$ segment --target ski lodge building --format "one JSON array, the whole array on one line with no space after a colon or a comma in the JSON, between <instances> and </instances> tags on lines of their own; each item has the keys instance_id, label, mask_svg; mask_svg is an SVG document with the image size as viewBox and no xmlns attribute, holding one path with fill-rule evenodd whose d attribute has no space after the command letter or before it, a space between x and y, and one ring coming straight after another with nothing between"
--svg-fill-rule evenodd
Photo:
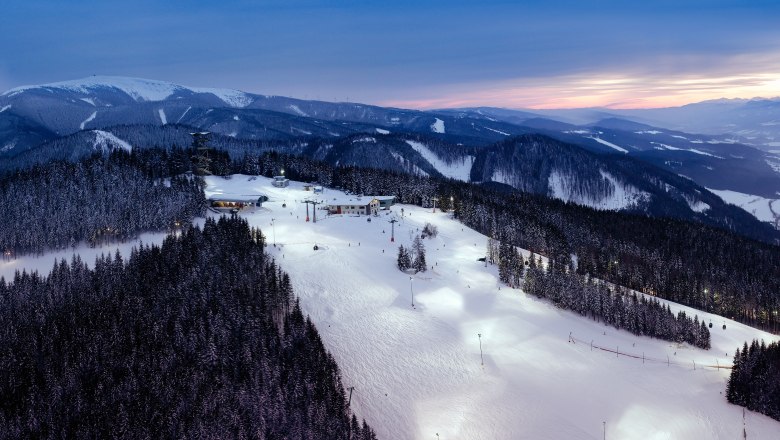
<instances>
[{"instance_id":1,"label":"ski lodge building","mask_svg":"<svg viewBox=\"0 0 780 440\"><path fill-rule=\"evenodd\" d=\"M285 178L283 175L273 176L272 184L274 187L278 187L281 188L289 186L289 179Z\"/></svg>"},{"instance_id":2,"label":"ski lodge building","mask_svg":"<svg viewBox=\"0 0 780 440\"><path fill-rule=\"evenodd\" d=\"M327 201L327 209L329 214L342 214L365 215L376 215L380 209L389 209L393 204L395 196L345 196L347 197L335 198Z\"/></svg>"},{"instance_id":3,"label":"ski lodge building","mask_svg":"<svg viewBox=\"0 0 780 440\"><path fill-rule=\"evenodd\" d=\"M250 195L222 194L213 194L207 198L210 207L218 211L227 211L240 210L252 208L257 208L261 207L263 202L268 200L267 196L258 194Z\"/></svg>"}]
</instances>

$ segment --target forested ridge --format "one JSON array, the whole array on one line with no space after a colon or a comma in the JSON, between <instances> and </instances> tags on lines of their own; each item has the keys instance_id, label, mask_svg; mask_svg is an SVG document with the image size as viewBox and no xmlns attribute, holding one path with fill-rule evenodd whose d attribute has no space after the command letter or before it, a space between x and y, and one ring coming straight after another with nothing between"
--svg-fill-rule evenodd
<instances>
[{"instance_id":1,"label":"forested ridge","mask_svg":"<svg viewBox=\"0 0 780 440\"><path fill-rule=\"evenodd\" d=\"M77 258L56 264L49 276L22 273L9 283L0 282L0 438L246 438L269 439L376 439L371 428L351 416L338 368L309 318L303 316L287 276L264 252L264 236L240 218L207 220L203 228L191 227L178 237L170 235L161 246L136 248L125 262L120 255L100 257L92 270Z\"/></svg>"},{"instance_id":2,"label":"forested ridge","mask_svg":"<svg viewBox=\"0 0 780 440\"><path fill-rule=\"evenodd\" d=\"M168 171L153 174L153 162L145 156L117 151L108 156L96 155L76 163L61 161L46 164L0 178L0 211L2 218L0 225L0 248L8 257L73 246L84 241L92 244L135 237L139 232L155 230L170 230L177 224L190 223L194 217L203 215L205 208L202 181ZM184 163L179 171L183 173L188 164Z\"/></svg>"}]
</instances>

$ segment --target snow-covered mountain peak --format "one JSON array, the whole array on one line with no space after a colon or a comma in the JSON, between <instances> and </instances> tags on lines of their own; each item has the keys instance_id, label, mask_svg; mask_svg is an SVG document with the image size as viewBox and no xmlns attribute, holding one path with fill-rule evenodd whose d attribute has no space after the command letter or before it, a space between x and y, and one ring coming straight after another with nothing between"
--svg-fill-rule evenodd
<instances>
[{"instance_id":1,"label":"snow-covered mountain peak","mask_svg":"<svg viewBox=\"0 0 780 440\"><path fill-rule=\"evenodd\" d=\"M241 91L229 89L188 87L164 81L118 76L93 76L80 79L38 85L20 86L4 92L1 96L11 97L28 90L47 90L51 91L62 90L92 97L108 89L116 89L128 95L137 102L156 102L165 100L177 92L188 91L194 93L213 94L228 105L232 107L245 107L253 101L252 97Z\"/></svg>"}]
</instances>

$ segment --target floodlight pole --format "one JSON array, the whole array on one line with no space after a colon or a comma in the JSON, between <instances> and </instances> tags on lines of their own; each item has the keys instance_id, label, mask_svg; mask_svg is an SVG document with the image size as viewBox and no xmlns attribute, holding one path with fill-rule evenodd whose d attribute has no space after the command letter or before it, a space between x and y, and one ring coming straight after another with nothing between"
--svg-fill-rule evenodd
<instances>
[{"instance_id":1,"label":"floodlight pole","mask_svg":"<svg viewBox=\"0 0 780 440\"><path fill-rule=\"evenodd\" d=\"M413 308L415 307L414 302L413 282L413 278L411 275L410 277L410 287L412 303L411 304Z\"/></svg>"},{"instance_id":2,"label":"floodlight pole","mask_svg":"<svg viewBox=\"0 0 780 440\"><path fill-rule=\"evenodd\" d=\"M276 247L275 230L275 218L273 218L271 219L273 234L273 246Z\"/></svg>"}]
</instances>

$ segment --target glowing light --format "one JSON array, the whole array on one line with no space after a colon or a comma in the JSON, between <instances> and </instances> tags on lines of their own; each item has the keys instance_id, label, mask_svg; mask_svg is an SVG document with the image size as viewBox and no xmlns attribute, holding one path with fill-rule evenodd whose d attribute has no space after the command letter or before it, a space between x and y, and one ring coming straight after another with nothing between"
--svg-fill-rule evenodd
<instances>
[{"instance_id":1,"label":"glowing light","mask_svg":"<svg viewBox=\"0 0 780 440\"><path fill-rule=\"evenodd\" d=\"M527 78L500 82L453 86L450 90L442 91L441 97L401 101L389 101L380 103L384 105L411 108L438 108L488 106L537 109L603 107L618 109L668 107L712 99L734 98L774 97L780 95L780 73L761 72L733 74L726 72L709 76L701 74L684 74L664 76L645 74L633 74L604 72L543 78Z\"/></svg>"}]
</instances>

